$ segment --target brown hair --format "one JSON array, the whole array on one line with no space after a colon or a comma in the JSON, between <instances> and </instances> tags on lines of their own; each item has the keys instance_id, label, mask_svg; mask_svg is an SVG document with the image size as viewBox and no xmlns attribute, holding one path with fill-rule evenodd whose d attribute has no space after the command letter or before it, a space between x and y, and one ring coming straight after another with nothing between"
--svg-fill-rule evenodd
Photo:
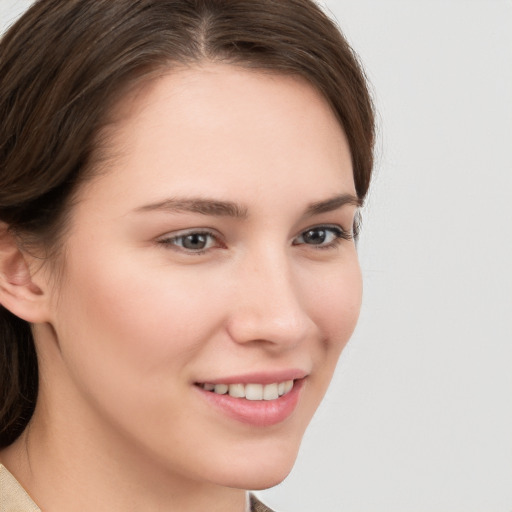
<instances>
[{"instance_id":1,"label":"brown hair","mask_svg":"<svg viewBox=\"0 0 512 512\"><path fill-rule=\"evenodd\" d=\"M350 145L356 190L361 201L367 193L373 166L374 114L364 75L356 57L336 26L311 0L39 0L13 25L0 42L0 218L20 240L32 240L47 248L55 247L62 234L73 193L94 169L92 158L97 148L97 137L109 111L125 89L156 71L166 71L177 65L209 60L304 77L325 96L343 127ZM37 360L30 325L0 306L0 447L8 445L18 437L30 420L37 396Z\"/></svg>"}]
</instances>

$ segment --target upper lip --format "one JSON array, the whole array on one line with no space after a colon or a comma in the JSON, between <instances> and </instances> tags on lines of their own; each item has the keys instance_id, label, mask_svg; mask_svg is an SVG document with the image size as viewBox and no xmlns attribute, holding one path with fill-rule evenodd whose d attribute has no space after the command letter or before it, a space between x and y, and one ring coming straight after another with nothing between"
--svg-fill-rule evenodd
<instances>
[{"instance_id":1,"label":"upper lip","mask_svg":"<svg viewBox=\"0 0 512 512\"><path fill-rule=\"evenodd\" d=\"M205 379L197 382L199 383L220 384L248 384L253 383L266 384L277 383L292 380L302 379L308 375L308 372L300 369L282 369L284 370L251 372L249 373L209 379Z\"/></svg>"}]
</instances>

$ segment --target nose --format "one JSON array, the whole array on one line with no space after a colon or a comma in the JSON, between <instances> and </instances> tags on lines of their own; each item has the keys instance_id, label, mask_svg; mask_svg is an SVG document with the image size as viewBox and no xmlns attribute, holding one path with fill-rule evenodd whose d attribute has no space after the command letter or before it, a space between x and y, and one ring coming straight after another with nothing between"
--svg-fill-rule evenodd
<instances>
[{"instance_id":1,"label":"nose","mask_svg":"<svg viewBox=\"0 0 512 512\"><path fill-rule=\"evenodd\" d=\"M275 351L294 349L315 332L315 324L308 312L308 305L313 302L295 275L293 267L285 254L276 255L274 250L263 251L241 263L232 277L234 284L235 292L232 297L233 301L227 327L230 337L237 343L262 345Z\"/></svg>"}]
</instances>

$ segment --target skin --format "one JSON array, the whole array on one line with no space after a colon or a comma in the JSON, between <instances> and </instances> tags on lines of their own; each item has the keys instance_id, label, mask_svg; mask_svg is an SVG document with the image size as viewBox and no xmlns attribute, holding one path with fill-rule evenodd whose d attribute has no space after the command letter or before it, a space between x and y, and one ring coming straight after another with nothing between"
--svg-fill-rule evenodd
<instances>
[{"instance_id":1,"label":"skin","mask_svg":"<svg viewBox=\"0 0 512 512\"><path fill-rule=\"evenodd\" d=\"M32 320L40 362L41 388L35 415L23 436L0 456L44 511L155 511L244 510L244 489L262 489L281 482L292 468L303 433L325 392L339 356L354 329L360 309L362 283L354 240L337 239L332 230L322 245L307 243L301 234L311 228L328 225L351 231L356 206L350 203L327 212L305 215L310 204L355 192L349 147L342 129L322 96L304 80L217 64L206 64L168 73L122 100L114 112L115 123L110 128L111 157L103 171L82 187L71 214L61 268L37 270L25 254L35 312L24 316ZM259 371L271 372L290 368L302 369L307 374L296 409L286 420L269 427L257 427L231 419L205 401L193 383ZM168 199L192 197L236 202L246 215L237 217L151 207ZM175 237L191 230L212 232L205 251L186 251Z\"/></svg>"}]
</instances>

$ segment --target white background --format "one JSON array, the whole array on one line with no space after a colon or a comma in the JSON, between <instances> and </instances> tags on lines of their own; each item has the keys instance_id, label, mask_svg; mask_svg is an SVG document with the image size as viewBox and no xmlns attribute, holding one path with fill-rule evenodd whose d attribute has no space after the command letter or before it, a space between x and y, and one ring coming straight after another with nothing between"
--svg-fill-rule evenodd
<instances>
[{"instance_id":1,"label":"white background","mask_svg":"<svg viewBox=\"0 0 512 512\"><path fill-rule=\"evenodd\" d=\"M364 226L359 247L365 282L364 303L359 326L342 357L330 390L306 435L296 467L282 486L259 494L270 505L283 512L512 512L512 7L511 0L331 0L324 3L335 16L366 67L379 113L379 139L376 175L364 216ZM0 30L30 3L25 0L0 0Z\"/></svg>"}]
</instances>

